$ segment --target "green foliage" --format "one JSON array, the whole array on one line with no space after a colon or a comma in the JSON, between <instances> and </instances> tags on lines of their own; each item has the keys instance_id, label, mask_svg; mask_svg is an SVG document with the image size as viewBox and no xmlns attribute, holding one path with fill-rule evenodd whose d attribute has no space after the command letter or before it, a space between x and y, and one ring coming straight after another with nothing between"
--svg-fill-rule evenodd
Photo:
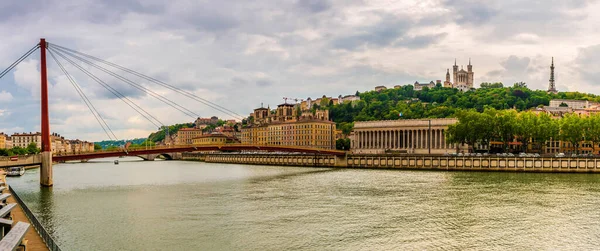
<instances>
[{"instance_id":1,"label":"green foliage","mask_svg":"<svg viewBox=\"0 0 600 251\"><path fill-rule=\"evenodd\" d=\"M567 142L572 143L570 144L578 150L580 142L584 139L584 133L585 123L583 119L576 114L566 114L560 121L560 139Z\"/></svg>"},{"instance_id":2,"label":"green foliage","mask_svg":"<svg viewBox=\"0 0 600 251\"><path fill-rule=\"evenodd\" d=\"M482 82L480 86L482 88L502 88L504 87L502 83L500 82L490 83L486 82Z\"/></svg>"},{"instance_id":3,"label":"green foliage","mask_svg":"<svg viewBox=\"0 0 600 251\"><path fill-rule=\"evenodd\" d=\"M164 126L159 129L159 131L153 133L148 136L148 139L153 142L157 142L162 141L165 139L165 128ZM178 124L167 126L170 135L176 134L181 128L189 128L193 127L193 123L185 123L183 124Z\"/></svg>"},{"instance_id":4,"label":"green foliage","mask_svg":"<svg viewBox=\"0 0 600 251\"><path fill-rule=\"evenodd\" d=\"M517 82L515 83L514 83L513 87L516 88L527 88L527 84L524 82Z\"/></svg>"},{"instance_id":5,"label":"green foliage","mask_svg":"<svg viewBox=\"0 0 600 251\"><path fill-rule=\"evenodd\" d=\"M561 107L568 107L568 104L567 104L563 102L560 102L562 103L558 106Z\"/></svg>"},{"instance_id":6,"label":"green foliage","mask_svg":"<svg viewBox=\"0 0 600 251\"><path fill-rule=\"evenodd\" d=\"M100 146L100 149L107 149L112 146L116 146L116 147L120 146L124 146L126 143L127 142L132 142L132 144L139 144L145 141L147 139L145 138L135 138L137 139L123 140L117 140L119 141L113 140L106 140L94 143L94 148L95 150L99 150L96 145Z\"/></svg>"},{"instance_id":7,"label":"green foliage","mask_svg":"<svg viewBox=\"0 0 600 251\"><path fill-rule=\"evenodd\" d=\"M339 150L350 150L350 139L346 138L342 138L344 139L340 139L336 140L336 149Z\"/></svg>"},{"instance_id":8,"label":"green foliage","mask_svg":"<svg viewBox=\"0 0 600 251\"><path fill-rule=\"evenodd\" d=\"M496 110L491 108L485 110L483 113L479 113L474 110L462 110L456 113L458 123L449 126L446 135L448 142L452 143L467 144L472 147L476 144L489 146L491 141L499 141L503 143L503 150L506 151L509 142L511 142L515 139L522 143L521 151L524 152L528 150L528 144L533 143L533 148L539 152L543 152L542 150L544 143L553 139L559 139L570 143L577 149L582 141L591 142L595 147L600 141L600 114L596 114L586 117L582 117L576 114L568 114L559 119L554 119L549 115L544 113L537 115L531 112L522 112L518 113L514 110Z\"/></svg>"},{"instance_id":9,"label":"green foliage","mask_svg":"<svg viewBox=\"0 0 600 251\"><path fill-rule=\"evenodd\" d=\"M0 149L0 156L10 156L21 155L36 154L40 153L40 150L35 143L30 143L26 148L18 147L14 147L11 149Z\"/></svg>"},{"instance_id":10,"label":"green foliage","mask_svg":"<svg viewBox=\"0 0 600 251\"><path fill-rule=\"evenodd\" d=\"M97 150L101 150L102 148L102 146L96 143L95 142L94 147L95 152Z\"/></svg>"},{"instance_id":11,"label":"green foliage","mask_svg":"<svg viewBox=\"0 0 600 251\"><path fill-rule=\"evenodd\" d=\"M341 122L337 128L342 131L342 132L344 135L348 135L352 132L354 124L353 122Z\"/></svg>"},{"instance_id":12,"label":"green foliage","mask_svg":"<svg viewBox=\"0 0 600 251\"><path fill-rule=\"evenodd\" d=\"M331 106L319 107L329 109L331 119L339 125L343 122L406 119L437 118L454 117L459 110L473 109L481 113L487 108L492 108L496 110L514 109L522 111L541 106L548 105L551 99L568 99L585 100L600 102L600 96L575 92L548 93L542 90L530 90L524 82L519 82L510 87L503 87L502 83L482 83L482 88L466 92L461 92L457 89L451 88L425 88L420 91L415 91L412 85L405 85L400 88L388 89L378 92L374 91L359 93L361 100L357 102L339 104ZM399 112L403 114L402 118L399 117ZM317 105L313 106L315 110Z\"/></svg>"}]
</instances>

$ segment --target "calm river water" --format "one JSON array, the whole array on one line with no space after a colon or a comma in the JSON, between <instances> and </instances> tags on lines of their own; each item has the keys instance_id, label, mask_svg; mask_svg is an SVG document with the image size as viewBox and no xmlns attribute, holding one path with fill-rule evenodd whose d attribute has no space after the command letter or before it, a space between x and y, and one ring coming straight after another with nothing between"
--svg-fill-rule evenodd
<instances>
[{"instance_id":1,"label":"calm river water","mask_svg":"<svg viewBox=\"0 0 600 251\"><path fill-rule=\"evenodd\" d=\"M545 174L338 169L243 165L177 161L144 162L135 158L122 158L119 165L114 165L112 159L54 165L55 186L50 190L39 188L39 169L28 170L24 176L8 180L51 233L64 250L284 250L294 249L317 250L415 250L598 249L600 237L600 174Z\"/></svg>"}]
</instances>

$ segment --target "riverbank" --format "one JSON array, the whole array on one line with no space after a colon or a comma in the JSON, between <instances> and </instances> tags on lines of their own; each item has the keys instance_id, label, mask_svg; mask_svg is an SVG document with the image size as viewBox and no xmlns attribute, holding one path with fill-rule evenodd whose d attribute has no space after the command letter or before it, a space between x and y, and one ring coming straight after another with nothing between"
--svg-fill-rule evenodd
<instances>
[{"instance_id":1,"label":"riverbank","mask_svg":"<svg viewBox=\"0 0 600 251\"><path fill-rule=\"evenodd\" d=\"M23 210L21 205L15 200L14 195L7 198L7 203L17 203L17 206L11 211L12 217L12 221L16 223L17 222L25 222L32 225L26 234L24 239L27 240L27 250L49 250L39 234L26 216ZM0 175L0 181L4 182L5 186L8 187L8 182L7 184L5 175ZM7 189L7 193L11 192Z\"/></svg>"},{"instance_id":2,"label":"riverbank","mask_svg":"<svg viewBox=\"0 0 600 251\"><path fill-rule=\"evenodd\" d=\"M475 171L540 172L575 173L600 173L600 158L579 158L529 157L469 156L464 157L431 155L397 155L375 154L351 154L341 157L326 155L296 154L218 154L187 153L183 155L183 160L192 160L216 163L249 164L318 167L357 168L380 169L436 170L457 171Z\"/></svg>"}]
</instances>

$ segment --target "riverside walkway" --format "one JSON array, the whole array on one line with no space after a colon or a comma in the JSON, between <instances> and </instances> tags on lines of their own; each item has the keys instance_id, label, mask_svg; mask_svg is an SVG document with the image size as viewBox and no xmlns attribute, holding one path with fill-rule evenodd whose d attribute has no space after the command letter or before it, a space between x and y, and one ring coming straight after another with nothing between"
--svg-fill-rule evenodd
<instances>
[{"instance_id":1,"label":"riverside walkway","mask_svg":"<svg viewBox=\"0 0 600 251\"><path fill-rule=\"evenodd\" d=\"M26 234L24 239L27 240L27 250L49 250L48 248L36 230L32 226ZM12 218L14 223L21 222L25 222L30 224L33 226L29 220L26 216L20 204L18 204L14 197L15 196L10 196L7 200L8 203L17 203L17 205L12 211ZM0 181L4 182L5 186L9 187L7 181L6 183L6 178L5 174L0 171ZM7 188L3 193L11 193Z\"/></svg>"}]
</instances>

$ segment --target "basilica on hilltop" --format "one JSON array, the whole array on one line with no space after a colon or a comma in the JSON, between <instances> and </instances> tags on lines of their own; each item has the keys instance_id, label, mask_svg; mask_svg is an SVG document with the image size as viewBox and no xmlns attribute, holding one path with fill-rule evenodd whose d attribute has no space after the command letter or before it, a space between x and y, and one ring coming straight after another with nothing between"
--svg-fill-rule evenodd
<instances>
[{"instance_id":1,"label":"basilica on hilltop","mask_svg":"<svg viewBox=\"0 0 600 251\"><path fill-rule=\"evenodd\" d=\"M474 88L474 73L472 70L471 60L469 58L469 62L466 72L461 65L461 70L458 70L458 66L455 59L455 63L453 66L453 81L450 80L450 73L447 68L446 79L444 83L444 87L451 88L456 88L462 91L467 91Z\"/></svg>"}]
</instances>

